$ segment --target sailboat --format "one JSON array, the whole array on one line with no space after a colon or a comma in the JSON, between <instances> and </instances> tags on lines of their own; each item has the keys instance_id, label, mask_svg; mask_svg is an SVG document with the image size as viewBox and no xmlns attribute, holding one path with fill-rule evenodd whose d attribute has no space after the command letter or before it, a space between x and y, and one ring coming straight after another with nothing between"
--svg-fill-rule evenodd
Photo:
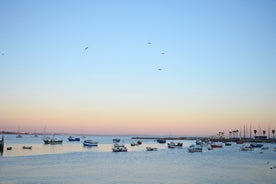
<instances>
[{"instance_id":1,"label":"sailboat","mask_svg":"<svg viewBox=\"0 0 276 184\"><path fill-rule=\"evenodd\" d=\"M22 138L23 137L20 132L20 126L18 129L16 138Z\"/></svg>"}]
</instances>

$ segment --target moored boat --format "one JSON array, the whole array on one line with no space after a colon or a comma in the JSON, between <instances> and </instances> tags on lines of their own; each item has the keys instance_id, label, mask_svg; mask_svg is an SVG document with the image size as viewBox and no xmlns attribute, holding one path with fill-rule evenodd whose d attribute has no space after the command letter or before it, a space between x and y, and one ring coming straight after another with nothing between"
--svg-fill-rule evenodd
<instances>
[{"instance_id":1,"label":"moored boat","mask_svg":"<svg viewBox=\"0 0 276 184\"><path fill-rule=\"evenodd\" d=\"M146 147L146 150L149 151L157 151L157 148L151 147Z\"/></svg>"},{"instance_id":2,"label":"moored boat","mask_svg":"<svg viewBox=\"0 0 276 184\"><path fill-rule=\"evenodd\" d=\"M255 149L253 147L244 145L240 148L242 152L243 151L253 151Z\"/></svg>"},{"instance_id":3,"label":"moored boat","mask_svg":"<svg viewBox=\"0 0 276 184\"><path fill-rule=\"evenodd\" d=\"M176 142L171 142L169 143L168 144L168 148L182 148L183 144L184 143L179 142L175 143Z\"/></svg>"},{"instance_id":4,"label":"moored boat","mask_svg":"<svg viewBox=\"0 0 276 184\"><path fill-rule=\"evenodd\" d=\"M244 142L240 140L236 141L236 144L243 144Z\"/></svg>"},{"instance_id":5,"label":"moored boat","mask_svg":"<svg viewBox=\"0 0 276 184\"><path fill-rule=\"evenodd\" d=\"M203 145L203 142L199 139L196 140L196 145Z\"/></svg>"},{"instance_id":6,"label":"moored boat","mask_svg":"<svg viewBox=\"0 0 276 184\"><path fill-rule=\"evenodd\" d=\"M83 142L83 146L98 146L98 142L96 141L90 140L86 140Z\"/></svg>"},{"instance_id":7,"label":"moored boat","mask_svg":"<svg viewBox=\"0 0 276 184\"><path fill-rule=\"evenodd\" d=\"M214 148L222 148L224 146L221 144L216 144L215 143L211 144L211 147Z\"/></svg>"},{"instance_id":8,"label":"moored boat","mask_svg":"<svg viewBox=\"0 0 276 184\"><path fill-rule=\"evenodd\" d=\"M23 146L22 149L32 149L32 146Z\"/></svg>"},{"instance_id":9,"label":"moored boat","mask_svg":"<svg viewBox=\"0 0 276 184\"><path fill-rule=\"evenodd\" d=\"M166 139L164 139L160 138L162 139L157 139L156 141L161 144L162 144L166 143Z\"/></svg>"},{"instance_id":10,"label":"moored boat","mask_svg":"<svg viewBox=\"0 0 276 184\"><path fill-rule=\"evenodd\" d=\"M68 141L72 142L73 141L80 141L80 138L71 136L69 136L68 139Z\"/></svg>"},{"instance_id":11,"label":"moored boat","mask_svg":"<svg viewBox=\"0 0 276 184\"><path fill-rule=\"evenodd\" d=\"M198 145L195 145L193 144L188 147L188 151L192 153L195 152L202 152L203 150L202 146Z\"/></svg>"},{"instance_id":12,"label":"moored boat","mask_svg":"<svg viewBox=\"0 0 276 184\"><path fill-rule=\"evenodd\" d=\"M127 152L127 147L123 144L119 144L115 143L112 148L112 151L115 152Z\"/></svg>"},{"instance_id":13,"label":"moored boat","mask_svg":"<svg viewBox=\"0 0 276 184\"><path fill-rule=\"evenodd\" d=\"M137 143L139 145L143 144L142 143L142 141L138 140Z\"/></svg>"},{"instance_id":14,"label":"moored boat","mask_svg":"<svg viewBox=\"0 0 276 184\"><path fill-rule=\"evenodd\" d=\"M138 146L138 144L134 142L130 143L131 146Z\"/></svg>"},{"instance_id":15,"label":"moored boat","mask_svg":"<svg viewBox=\"0 0 276 184\"><path fill-rule=\"evenodd\" d=\"M263 147L263 144L253 143L249 145L254 148L259 148Z\"/></svg>"},{"instance_id":16,"label":"moored boat","mask_svg":"<svg viewBox=\"0 0 276 184\"><path fill-rule=\"evenodd\" d=\"M269 150L269 147L268 146L265 146L261 147L261 150Z\"/></svg>"},{"instance_id":17,"label":"moored boat","mask_svg":"<svg viewBox=\"0 0 276 184\"><path fill-rule=\"evenodd\" d=\"M231 146L231 143L227 142L226 141L225 146Z\"/></svg>"},{"instance_id":18,"label":"moored boat","mask_svg":"<svg viewBox=\"0 0 276 184\"><path fill-rule=\"evenodd\" d=\"M47 137L43 139L45 145L46 144L53 144L51 145L58 144L62 144L63 140L62 139L52 138Z\"/></svg>"},{"instance_id":19,"label":"moored boat","mask_svg":"<svg viewBox=\"0 0 276 184\"><path fill-rule=\"evenodd\" d=\"M113 141L113 143L119 143L120 141L120 139L118 138L114 138Z\"/></svg>"}]
</instances>

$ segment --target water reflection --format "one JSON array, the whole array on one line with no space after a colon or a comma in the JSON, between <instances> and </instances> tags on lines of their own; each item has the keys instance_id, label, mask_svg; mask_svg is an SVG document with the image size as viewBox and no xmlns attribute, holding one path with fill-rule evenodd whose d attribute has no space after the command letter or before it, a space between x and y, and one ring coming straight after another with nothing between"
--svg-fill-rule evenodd
<instances>
[{"instance_id":1,"label":"water reflection","mask_svg":"<svg viewBox=\"0 0 276 184\"><path fill-rule=\"evenodd\" d=\"M98 146L94 147L95 146L86 147L88 146L83 146L83 144L59 144L55 145L43 144L9 144L10 145L5 145L3 151L3 157L24 156L38 155L49 154L57 154L75 152L85 152L89 151L94 152L111 152L113 144L98 144ZM164 144L159 144L151 143L153 144L148 143L150 144L144 144L137 146L130 146L130 144L126 144L127 148L129 152L136 151L146 151L146 147L156 147L159 149L164 149L168 147ZM32 149L25 149L21 148L24 146L32 146ZM7 147L12 147L12 150L7 150Z\"/></svg>"}]
</instances>

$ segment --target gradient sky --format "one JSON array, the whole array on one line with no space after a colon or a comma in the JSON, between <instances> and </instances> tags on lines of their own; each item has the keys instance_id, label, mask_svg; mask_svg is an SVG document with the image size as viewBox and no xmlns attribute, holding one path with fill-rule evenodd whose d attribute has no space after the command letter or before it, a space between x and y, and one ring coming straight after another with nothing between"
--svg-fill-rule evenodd
<instances>
[{"instance_id":1,"label":"gradient sky","mask_svg":"<svg viewBox=\"0 0 276 184\"><path fill-rule=\"evenodd\" d=\"M276 0L233 0L229 1L213 0L208 1L180 0L72 0L49 0L45 1L29 0L0 0L0 130L43 131L46 126L48 132L66 132L100 134L149 134L172 135L212 135L220 131L228 131L252 124L252 128L276 129Z\"/></svg>"}]
</instances>

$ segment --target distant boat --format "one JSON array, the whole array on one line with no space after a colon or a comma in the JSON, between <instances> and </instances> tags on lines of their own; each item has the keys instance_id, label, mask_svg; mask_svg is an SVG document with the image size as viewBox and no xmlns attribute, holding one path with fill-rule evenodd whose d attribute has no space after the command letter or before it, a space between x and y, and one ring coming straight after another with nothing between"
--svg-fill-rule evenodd
<instances>
[{"instance_id":1,"label":"distant boat","mask_svg":"<svg viewBox=\"0 0 276 184\"><path fill-rule=\"evenodd\" d=\"M86 140L83 142L83 146L98 146L98 142L91 140Z\"/></svg>"},{"instance_id":2,"label":"distant boat","mask_svg":"<svg viewBox=\"0 0 276 184\"><path fill-rule=\"evenodd\" d=\"M119 144L115 143L112 148L112 151L115 152L127 152L127 147L123 144Z\"/></svg>"},{"instance_id":3,"label":"distant boat","mask_svg":"<svg viewBox=\"0 0 276 184\"><path fill-rule=\"evenodd\" d=\"M202 152L203 150L202 146L198 145L197 146L193 144L188 147L188 151L192 153L197 152Z\"/></svg>"},{"instance_id":4,"label":"distant boat","mask_svg":"<svg viewBox=\"0 0 276 184\"><path fill-rule=\"evenodd\" d=\"M199 139L196 140L196 145L202 145L204 143Z\"/></svg>"},{"instance_id":5,"label":"distant boat","mask_svg":"<svg viewBox=\"0 0 276 184\"><path fill-rule=\"evenodd\" d=\"M243 151L253 151L255 149L253 147L244 145L240 148L242 152Z\"/></svg>"},{"instance_id":6,"label":"distant boat","mask_svg":"<svg viewBox=\"0 0 276 184\"><path fill-rule=\"evenodd\" d=\"M269 147L267 146L263 147L261 147L261 150L269 150Z\"/></svg>"},{"instance_id":7,"label":"distant boat","mask_svg":"<svg viewBox=\"0 0 276 184\"><path fill-rule=\"evenodd\" d=\"M231 146L231 143L226 142L225 145L226 146Z\"/></svg>"},{"instance_id":8,"label":"distant boat","mask_svg":"<svg viewBox=\"0 0 276 184\"><path fill-rule=\"evenodd\" d=\"M215 143L211 144L211 147L214 148L222 148L224 146L221 144L213 144Z\"/></svg>"},{"instance_id":9,"label":"distant boat","mask_svg":"<svg viewBox=\"0 0 276 184\"><path fill-rule=\"evenodd\" d=\"M32 146L23 146L22 149L32 149Z\"/></svg>"},{"instance_id":10,"label":"distant boat","mask_svg":"<svg viewBox=\"0 0 276 184\"><path fill-rule=\"evenodd\" d=\"M157 139L156 141L159 143L163 144L166 143L166 139Z\"/></svg>"},{"instance_id":11,"label":"distant boat","mask_svg":"<svg viewBox=\"0 0 276 184\"><path fill-rule=\"evenodd\" d=\"M120 141L120 139L118 138L114 138L113 141L113 143L119 143Z\"/></svg>"},{"instance_id":12,"label":"distant boat","mask_svg":"<svg viewBox=\"0 0 276 184\"><path fill-rule=\"evenodd\" d=\"M249 145L254 148L259 148L263 147L263 144L262 144L253 143Z\"/></svg>"},{"instance_id":13,"label":"distant boat","mask_svg":"<svg viewBox=\"0 0 276 184\"><path fill-rule=\"evenodd\" d=\"M131 146L138 146L138 144L134 142L130 143Z\"/></svg>"},{"instance_id":14,"label":"distant boat","mask_svg":"<svg viewBox=\"0 0 276 184\"><path fill-rule=\"evenodd\" d=\"M43 139L44 143L47 144L62 144L63 140L62 139L52 138L47 137Z\"/></svg>"},{"instance_id":15,"label":"distant boat","mask_svg":"<svg viewBox=\"0 0 276 184\"><path fill-rule=\"evenodd\" d=\"M15 137L17 138L21 138L24 137L20 134L19 134Z\"/></svg>"},{"instance_id":16,"label":"distant boat","mask_svg":"<svg viewBox=\"0 0 276 184\"><path fill-rule=\"evenodd\" d=\"M240 140L235 143L237 144L243 144L244 142Z\"/></svg>"},{"instance_id":17,"label":"distant boat","mask_svg":"<svg viewBox=\"0 0 276 184\"><path fill-rule=\"evenodd\" d=\"M80 138L71 136L69 136L68 141L72 142L73 141L80 141Z\"/></svg>"},{"instance_id":18,"label":"distant boat","mask_svg":"<svg viewBox=\"0 0 276 184\"><path fill-rule=\"evenodd\" d=\"M138 140L137 143L139 145L143 144L142 143L142 141Z\"/></svg>"},{"instance_id":19,"label":"distant boat","mask_svg":"<svg viewBox=\"0 0 276 184\"><path fill-rule=\"evenodd\" d=\"M157 151L157 148L151 147L146 147L146 150L149 151Z\"/></svg>"},{"instance_id":20,"label":"distant boat","mask_svg":"<svg viewBox=\"0 0 276 184\"><path fill-rule=\"evenodd\" d=\"M184 143L176 142L178 143L173 142L169 142L171 143L168 143L168 148L182 148L183 144Z\"/></svg>"},{"instance_id":21,"label":"distant boat","mask_svg":"<svg viewBox=\"0 0 276 184\"><path fill-rule=\"evenodd\" d=\"M7 147L8 152L10 150L12 150L12 147Z\"/></svg>"}]
</instances>

